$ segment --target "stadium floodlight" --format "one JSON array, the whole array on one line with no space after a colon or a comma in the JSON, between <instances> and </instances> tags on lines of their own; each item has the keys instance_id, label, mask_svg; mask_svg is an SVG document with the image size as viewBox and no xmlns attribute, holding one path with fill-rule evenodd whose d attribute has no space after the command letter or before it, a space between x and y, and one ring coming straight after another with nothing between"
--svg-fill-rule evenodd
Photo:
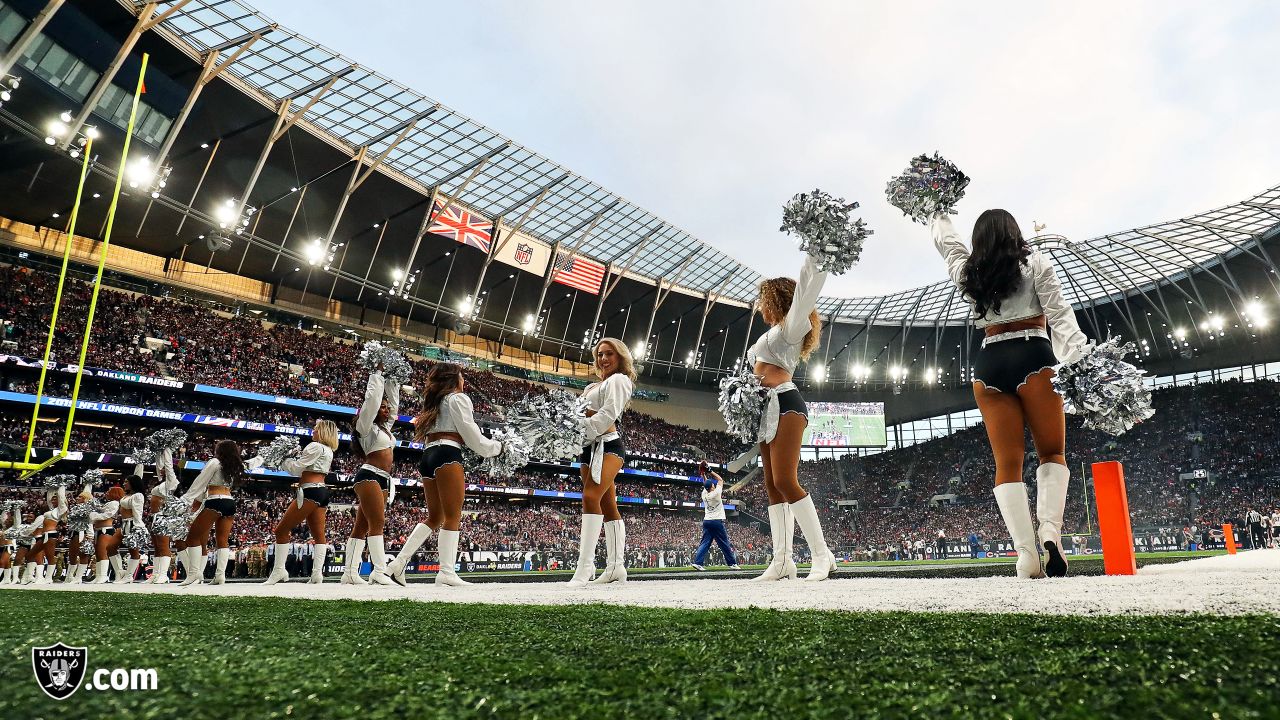
<instances>
[{"instance_id":1,"label":"stadium floodlight","mask_svg":"<svg viewBox=\"0 0 1280 720\"><path fill-rule=\"evenodd\" d=\"M811 373L812 377L815 382L820 383L826 378L826 367L823 365L817 365L812 368Z\"/></svg>"},{"instance_id":2,"label":"stadium floodlight","mask_svg":"<svg viewBox=\"0 0 1280 720\"><path fill-rule=\"evenodd\" d=\"M636 361L640 361L646 358L647 344L643 342L638 342L633 348L633 356Z\"/></svg>"},{"instance_id":3,"label":"stadium floodlight","mask_svg":"<svg viewBox=\"0 0 1280 720\"><path fill-rule=\"evenodd\" d=\"M394 268L392 271L392 277L394 281L398 283L404 276L404 271L398 268Z\"/></svg>"},{"instance_id":4,"label":"stadium floodlight","mask_svg":"<svg viewBox=\"0 0 1280 720\"><path fill-rule=\"evenodd\" d=\"M325 248L321 245L319 241L314 241L305 247L304 254L309 265L314 266L318 265L324 259L325 253Z\"/></svg>"},{"instance_id":5,"label":"stadium floodlight","mask_svg":"<svg viewBox=\"0 0 1280 720\"><path fill-rule=\"evenodd\" d=\"M140 186L149 187L156 176L156 171L153 167L149 156L142 156L128 163L126 167L126 177L131 188L136 188Z\"/></svg>"},{"instance_id":6,"label":"stadium floodlight","mask_svg":"<svg viewBox=\"0 0 1280 720\"><path fill-rule=\"evenodd\" d=\"M458 303L457 308L459 315L466 315L470 313L474 306L470 296L468 295Z\"/></svg>"},{"instance_id":7,"label":"stadium floodlight","mask_svg":"<svg viewBox=\"0 0 1280 720\"><path fill-rule=\"evenodd\" d=\"M533 314L528 314L522 324L522 331L526 334L534 333L532 332L536 329L537 322Z\"/></svg>"},{"instance_id":8,"label":"stadium floodlight","mask_svg":"<svg viewBox=\"0 0 1280 720\"><path fill-rule=\"evenodd\" d=\"M224 229L235 220L235 215L236 199L228 198L214 210L214 216L220 226Z\"/></svg>"}]
</instances>

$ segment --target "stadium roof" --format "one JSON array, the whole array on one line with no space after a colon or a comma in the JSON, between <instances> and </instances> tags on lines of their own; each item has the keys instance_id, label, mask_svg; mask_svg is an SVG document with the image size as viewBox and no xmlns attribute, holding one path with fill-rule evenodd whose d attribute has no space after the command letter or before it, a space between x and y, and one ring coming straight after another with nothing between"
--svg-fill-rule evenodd
<instances>
[{"instance_id":1,"label":"stadium roof","mask_svg":"<svg viewBox=\"0 0 1280 720\"><path fill-rule=\"evenodd\" d=\"M383 165L424 190L444 183L444 189L481 214L512 221L528 212L521 229L549 244L559 243L605 263L622 262L643 242L630 271L655 280L680 271L679 286L700 292L710 292L749 303L762 276L714 247L614 193L428 97L283 27L239 0L193 0L165 19L161 26L198 53L235 46L238 40L271 26L275 29L237 58L228 71L268 97L304 105L310 92L332 80L334 85L305 112L307 122L351 150L365 146L372 156L391 148ZM1280 187L1243 202L1189 217L1077 242L1048 238L1043 244L1064 274L1067 298L1076 305L1120 295L1182 273L1188 267L1209 268L1225 254L1239 252L1280 220ZM825 316L860 321L900 322L963 321L966 310L951 283L941 282L879 297L824 298L819 309ZM421 119L413 133L396 145L398 131L415 119ZM483 161L480 171L468 181L470 170Z\"/></svg>"}]
</instances>

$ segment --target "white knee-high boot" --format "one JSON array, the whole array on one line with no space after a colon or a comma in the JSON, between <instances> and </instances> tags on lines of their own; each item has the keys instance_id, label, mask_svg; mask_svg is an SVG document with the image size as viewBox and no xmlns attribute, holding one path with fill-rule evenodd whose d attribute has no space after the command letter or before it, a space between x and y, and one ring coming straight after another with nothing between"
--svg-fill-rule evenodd
<instances>
[{"instance_id":1,"label":"white knee-high boot","mask_svg":"<svg viewBox=\"0 0 1280 720\"><path fill-rule=\"evenodd\" d=\"M127 583L134 583L137 569L140 563L140 559L129 558L125 566L125 569L122 577L118 582Z\"/></svg>"},{"instance_id":2,"label":"white knee-high boot","mask_svg":"<svg viewBox=\"0 0 1280 720\"><path fill-rule=\"evenodd\" d=\"M455 569L460 532L442 529L439 533L438 541L439 559L440 568L435 579L435 584L450 586L467 586L472 584L461 579L456 573Z\"/></svg>"},{"instance_id":3,"label":"white knee-high boot","mask_svg":"<svg viewBox=\"0 0 1280 720\"><path fill-rule=\"evenodd\" d=\"M1068 563L1061 542L1061 532L1070 475L1068 466L1055 463L1044 463L1037 468L1037 503L1036 516L1039 523L1039 539L1046 556L1044 571L1050 577L1066 577L1068 568Z\"/></svg>"},{"instance_id":4,"label":"white knee-high boot","mask_svg":"<svg viewBox=\"0 0 1280 720\"><path fill-rule=\"evenodd\" d=\"M313 549L313 565L311 575L308 584L322 584L324 580L324 565L329 546L326 544L316 544Z\"/></svg>"},{"instance_id":5,"label":"white knee-high boot","mask_svg":"<svg viewBox=\"0 0 1280 720\"><path fill-rule=\"evenodd\" d=\"M199 546L195 546L183 549L183 563L185 567L186 577L179 585L184 587L201 583L203 579L204 564L204 557Z\"/></svg>"},{"instance_id":6,"label":"white knee-high boot","mask_svg":"<svg viewBox=\"0 0 1280 720\"><path fill-rule=\"evenodd\" d=\"M24 585L34 584L36 580L37 563L33 562L27 562L24 570L24 574L19 584Z\"/></svg>"},{"instance_id":7,"label":"white knee-high boot","mask_svg":"<svg viewBox=\"0 0 1280 720\"><path fill-rule=\"evenodd\" d=\"M225 583L225 575L231 552L229 548L217 548L215 555L215 575L210 584L221 585Z\"/></svg>"},{"instance_id":8,"label":"white knee-high boot","mask_svg":"<svg viewBox=\"0 0 1280 720\"><path fill-rule=\"evenodd\" d=\"M823 581L835 570L836 564L835 557L826 544L821 525L811 494L799 501L788 505L796 520L809 546L812 558L810 572L805 581Z\"/></svg>"},{"instance_id":9,"label":"white knee-high boot","mask_svg":"<svg viewBox=\"0 0 1280 720\"><path fill-rule=\"evenodd\" d=\"M625 528L623 522L620 518L619 520L604 522L603 527L606 541L607 559L606 565L600 576L593 580L592 584L601 585L616 582L625 582L627 575L623 555L625 547Z\"/></svg>"},{"instance_id":10,"label":"white knee-high boot","mask_svg":"<svg viewBox=\"0 0 1280 720\"><path fill-rule=\"evenodd\" d=\"M408 562L420 548L432 536L432 530L426 524L418 523L395 558L388 565L387 573L398 585L407 586L405 578L405 570Z\"/></svg>"},{"instance_id":11,"label":"white knee-high boot","mask_svg":"<svg viewBox=\"0 0 1280 720\"><path fill-rule=\"evenodd\" d=\"M583 587L593 579L595 572L594 562L596 549L603 523L603 515L583 513L581 522L580 549L577 568L568 585L575 587Z\"/></svg>"},{"instance_id":12,"label":"white knee-high boot","mask_svg":"<svg viewBox=\"0 0 1280 720\"><path fill-rule=\"evenodd\" d=\"M106 584L108 581L108 576L109 560L98 560L95 564L95 575L92 584Z\"/></svg>"},{"instance_id":13,"label":"white knee-high boot","mask_svg":"<svg viewBox=\"0 0 1280 720\"><path fill-rule=\"evenodd\" d=\"M160 556L156 558L151 578L147 582L154 584L168 584L170 581L168 574L172 563L172 558L168 556Z\"/></svg>"},{"instance_id":14,"label":"white knee-high boot","mask_svg":"<svg viewBox=\"0 0 1280 720\"><path fill-rule=\"evenodd\" d=\"M276 543L274 546L274 551L272 571L264 582L263 585L273 585L280 582L287 582L289 578L286 568L286 564L290 547L289 543Z\"/></svg>"},{"instance_id":15,"label":"white knee-high boot","mask_svg":"<svg viewBox=\"0 0 1280 720\"><path fill-rule=\"evenodd\" d=\"M752 580L756 581L776 581L783 577L785 543L783 533L785 521L786 502L768 505L769 522L771 535L771 541L772 559L762 574Z\"/></svg>"},{"instance_id":16,"label":"white knee-high boot","mask_svg":"<svg viewBox=\"0 0 1280 720\"><path fill-rule=\"evenodd\" d=\"M110 566L115 578L111 581L114 583L119 583L124 582L124 574L123 567L120 556L117 554L112 554L109 558Z\"/></svg>"},{"instance_id":17,"label":"white knee-high boot","mask_svg":"<svg viewBox=\"0 0 1280 720\"><path fill-rule=\"evenodd\" d=\"M67 576L64 581L64 584L80 584L84 567L81 563L76 563L69 568Z\"/></svg>"},{"instance_id":18,"label":"white knee-high boot","mask_svg":"<svg viewBox=\"0 0 1280 720\"><path fill-rule=\"evenodd\" d=\"M996 485L993 491L1003 519L1010 533L1018 558L1016 564L1017 578L1040 578L1044 576L1039 553L1036 547L1036 539L1029 507L1026 487L1024 482L1012 482Z\"/></svg>"},{"instance_id":19,"label":"white knee-high boot","mask_svg":"<svg viewBox=\"0 0 1280 720\"><path fill-rule=\"evenodd\" d=\"M373 567L369 580L371 584L386 585L394 585L398 584L387 574L387 562L385 554L383 535L371 535L366 538L366 544Z\"/></svg>"},{"instance_id":20,"label":"white knee-high boot","mask_svg":"<svg viewBox=\"0 0 1280 720\"><path fill-rule=\"evenodd\" d=\"M362 538L350 538L347 542L345 555L346 559L346 565L344 573L341 579L341 584L368 585L367 581L360 576L359 571L366 540Z\"/></svg>"}]
</instances>

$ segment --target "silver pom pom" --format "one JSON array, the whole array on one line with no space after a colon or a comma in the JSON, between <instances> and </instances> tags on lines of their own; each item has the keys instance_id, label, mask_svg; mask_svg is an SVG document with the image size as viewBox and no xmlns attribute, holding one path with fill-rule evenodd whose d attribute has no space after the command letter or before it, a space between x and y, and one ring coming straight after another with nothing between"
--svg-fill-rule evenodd
<instances>
[{"instance_id":1,"label":"silver pom pom","mask_svg":"<svg viewBox=\"0 0 1280 720\"><path fill-rule=\"evenodd\" d=\"M268 446L260 449L259 454L265 466L269 468L278 470L286 459L298 457L301 453L301 448L297 436L291 435L279 435L274 438Z\"/></svg>"},{"instance_id":2,"label":"silver pom pom","mask_svg":"<svg viewBox=\"0 0 1280 720\"><path fill-rule=\"evenodd\" d=\"M134 448L130 456L134 464L142 464L147 465L155 463L157 459L157 454L149 448L144 447L140 448Z\"/></svg>"},{"instance_id":3,"label":"silver pom pom","mask_svg":"<svg viewBox=\"0 0 1280 720\"><path fill-rule=\"evenodd\" d=\"M586 433L583 423L584 417L578 397L562 389L553 389L543 395L527 395L512 405L507 416L511 426L524 440L532 456L550 460L567 460L579 456L586 441Z\"/></svg>"},{"instance_id":4,"label":"silver pom pom","mask_svg":"<svg viewBox=\"0 0 1280 720\"><path fill-rule=\"evenodd\" d=\"M744 368L739 374L722 378L719 384L719 408L727 427L727 432L745 443L754 443L758 440L759 427L764 411L767 392L762 386L759 378L749 369Z\"/></svg>"},{"instance_id":5,"label":"silver pom pom","mask_svg":"<svg viewBox=\"0 0 1280 720\"><path fill-rule=\"evenodd\" d=\"M66 522L69 530L73 532L86 532L92 528L92 521L90 517L90 513L100 510L100 502L95 499L88 502L75 504L68 508L67 518Z\"/></svg>"},{"instance_id":6,"label":"silver pom pom","mask_svg":"<svg viewBox=\"0 0 1280 720\"><path fill-rule=\"evenodd\" d=\"M0 502L0 510L6 513L12 513L19 512L28 505L25 500L15 499L11 499Z\"/></svg>"},{"instance_id":7,"label":"silver pom pom","mask_svg":"<svg viewBox=\"0 0 1280 720\"><path fill-rule=\"evenodd\" d=\"M144 439L145 447L157 455L164 450L175 452L187 441L187 431L176 428L167 428L155 432Z\"/></svg>"},{"instance_id":8,"label":"silver pom pom","mask_svg":"<svg viewBox=\"0 0 1280 720\"><path fill-rule=\"evenodd\" d=\"M954 214L956 205L963 196L970 179L953 164L936 153L932 156L921 155L912 159L909 167L900 175L893 178L887 183L886 194L889 203L901 210L915 222L926 224L935 214Z\"/></svg>"},{"instance_id":9,"label":"silver pom pom","mask_svg":"<svg viewBox=\"0 0 1280 720\"><path fill-rule=\"evenodd\" d=\"M83 556L90 557L95 555L96 551L93 539L85 539L80 546L80 554Z\"/></svg>"},{"instance_id":10,"label":"silver pom pom","mask_svg":"<svg viewBox=\"0 0 1280 720\"><path fill-rule=\"evenodd\" d=\"M105 477L104 471L98 468L92 468L83 472L79 481L83 484L88 484L92 486L97 486L101 484Z\"/></svg>"},{"instance_id":11,"label":"silver pom pom","mask_svg":"<svg viewBox=\"0 0 1280 720\"><path fill-rule=\"evenodd\" d=\"M150 546L150 533L147 528L141 525L137 525L122 537L122 544L126 549L135 550L142 552L146 552Z\"/></svg>"},{"instance_id":12,"label":"silver pom pom","mask_svg":"<svg viewBox=\"0 0 1280 720\"><path fill-rule=\"evenodd\" d=\"M380 369L386 382L398 384L406 384L412 375L412 366L402 353L375 340L367 341L359 355L359 365L372 372Z\"/></svg>"},{"instance_id":13,"label":"silver pom pom","mask_svg":"<svg viewBox=\"0 0 1280 720\"><path fill-rule=\"evenodd\" d=\"M528 464L531 455L529 447L524 438L513 428L499 428L493 431L492 438L502 443L502 451L494 457L484 458L469 449L464 449L464 465L468 472L481 472L492 478L510 478L521 468Z\"/></svg>"},{"instance_id":14,"label":"silver pom pom","mask_svg":"<svg viewBox=\"0 0 1280 720\"><path fill-rule=\"evenodd\" d=\"M42 477L43 485L46 489L64 488L77 483L79 479L73 474L67 474L62 474L48 475Z\"/></svg>"},{"instance_id":15,"label":"silver pom pom","mask_svg":"<svg viewBox=\"0 0 1280 720\"><path fill-rule=\"evenodd\" d=\"M187 536L191 519L187 503L179 497L166 497L161 507L153 517L152 533L158 536L164 536L178 538L183 538Z\"/></svg>"},{"instance_id":16,"label":"silver pom pom","mask_svg":"<svg viewBox=\"0 0 1280 720\"><path fill-rule=\"evenodd\" d=\"M1121 343L1120 337L1114 337L1095 347L1073 363L1058 366L1053 381L1054 389L1064 397L1064 408L1067 413L1082 415L1085 427L1118 436L1152 416L1151 395L1143 380L1144 371L1123 360L1128 353L1137 353L1134 343Z\"/></svg>"},{"instance_id":17,"label":"silver pom pom","mask_svg":"<svg viewBox=\"0 0 1280 720\"><path fill-rule=\"evenodd\" d=\"M798 193L784 205L782 231L798 236L800 240L800 249L814 258L819 269L839 276L851 268L859 259L864 241L873 231L867 229L863 219L850 220L850 212L860 206L857 202L848 203L819 190L810 193Z\"/></svg>"}]
</instances>

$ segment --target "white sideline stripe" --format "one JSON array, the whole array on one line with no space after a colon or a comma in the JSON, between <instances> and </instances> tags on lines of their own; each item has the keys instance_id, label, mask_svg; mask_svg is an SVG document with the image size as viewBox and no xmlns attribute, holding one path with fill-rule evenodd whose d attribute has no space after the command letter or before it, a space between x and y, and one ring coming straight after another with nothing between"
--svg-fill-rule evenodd
<instances>
[{"instance_id":1,"label":"white sideline stripe","mask_svg":"<svg viewBox=\"0 0 1280 720\"><path fill-rule=\"evenodd\" d=\"M997 613L1015 612L1048 615L1153 615L1199 613L1219 615L1280 614L1280 550L1258 550L1231 556L1218 556L1144 568L1135 576L1095 576L1025 581L1010 577L955 579L899 578L848 578L812 584L799 581L756 583L743 580L650 580L572 590L564 583L485 583L460 588L440 587L428 582L404 588L384 586L352 586L329 582L319 586L296 581L268 586L259 584L205 585L181 588L171 584L0 586L30 592L72 592L153 593L223 597L277 597L304 600L381 600L408 599L426 602L479 603L518 605L566 605L599 603L626 606L701 609L756 607L783 610L898 611Z\"/></svg>"}]
</instances>

